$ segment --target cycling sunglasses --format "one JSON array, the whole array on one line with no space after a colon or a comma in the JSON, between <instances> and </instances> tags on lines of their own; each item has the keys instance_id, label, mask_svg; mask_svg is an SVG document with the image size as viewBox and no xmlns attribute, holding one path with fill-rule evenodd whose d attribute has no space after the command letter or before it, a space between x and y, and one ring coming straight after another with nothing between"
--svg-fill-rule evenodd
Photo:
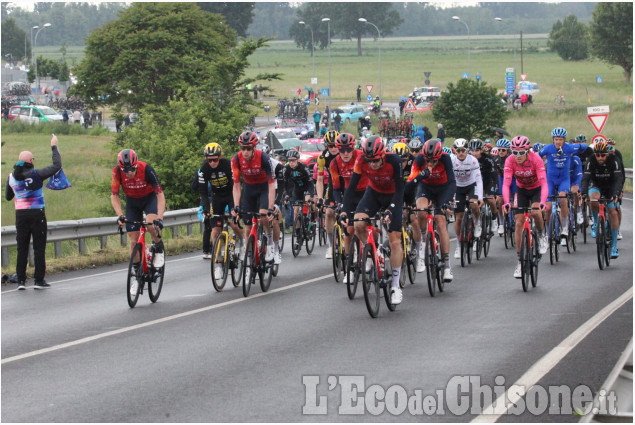
<instances>
[{"instance_id":1,"label":"cycling sunglasses","mask_svg":"<svg viewBox=\"0 0 635 425\"><path fill-rule=\"evenodd\" d=\"M131 167L128 166L124 167L120 167L121 171L126 172L124 173L129 173L135 171L136 171L137 167L136 165Z\"/></svg>"},{"instance_id":2,"label":"cycling sunglasses","mask_svg":"<svg viewBox=\"0 0 635 425\"><path fill-rule=\"evenodd\" d=\"M288 162L295 162L299 160L296 158L288 158Z\"/></svg>"},{"instance_id":3,"label":"cycling sunglasses","mask_svg":"<svg viewBox=\"0 0 635 425\"><path fill-rule=\"evenodd\" d=\"M380 163L382 159L380 158L376 158L378 159L367 159L366 161L370 164L376 164Z\"/></svg>"},{"instance_id":4,"label":"cycling sunglasses","mask_svg":"<svg viewBox=\"0 0 635 425\"><path fill-rule=\"evenodd\" d=\"M508 150L509 149L503 148L498 148L498 152L502 152L506 153Z\"/></svg>"},{"instance_id":5,"label":"cycling sunglasses","mask_svg":"<svg viewBox=\"0 0 635 425\"><path fill-rule=\"evenodd\" d=\"M251 146L242 146L241 149L243 151L252 151L253 149L253 147Z\"/></svg>"},{"instance_id":6,"label":"cycling sunglasses","mask_svg":"<svg viewBox=\"0 0 635 425\"><path fill-rule=\"evenodd\" d=\"M522 156L526 154L527 154L527 150L517 151L513 150L511 151L512 155L517 156Z\"/></svg>"},{"instance_id":7,"label":"cycling sunglasses","mask_svg":"<svg viewBox=\"0 0 635 425\"><path fill-rule=\"evenodd\" d=\"M605 153L597 153L593 155L597 158L607 157L609 155Z\"/></svg>"},{"instance_id":8,"label":"cycling sunglasses","mask_svg":"<svg viewBox=\"0 0 635 425\"><path fill-rule=\"evenodd\" d=\"M214 163L219 161L221 159L218 157L210 157L206 158L207 162L210 163Z\"/></svg>"},{"instance_id":9,"label":"cycling sunglasses","mask_svg":"<svg viewBox=\"0 0 635 425\"><path fill-rule=\"evenodd\" d=\"M339 151L341 153L352 153L354 149L352 148L340 148Z\"/></svg>"},{"instance_id":10,"label":"cycling sunglasses","mask_svg":"<svg viewBox=\"0 0 635 425\"><path fill-rule=\"evenodd\" d=\"M327 144L327 148L330 149L338 147L334 144Z\"/></svg>"},{"instance_id":11,"label":"cycling sunglasses","mask_svg":"<svg viewBox=\"0 0 635 425\"><path fill-rule=\"evenodd\" d=\"M458 148L454 150L457 152L455 153L463 153L467 151L467 149L465 148Z\"/></svg>"}]
</instances>

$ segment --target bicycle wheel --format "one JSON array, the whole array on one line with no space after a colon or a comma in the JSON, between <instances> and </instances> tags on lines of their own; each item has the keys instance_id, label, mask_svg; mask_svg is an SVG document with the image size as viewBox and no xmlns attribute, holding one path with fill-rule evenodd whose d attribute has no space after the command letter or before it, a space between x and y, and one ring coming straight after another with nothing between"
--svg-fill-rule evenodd
<instances>
[{"instance_id":1,"label":"bicycle wheel","mask_svg":"<svg viewBox=\"0 0 635 425\"><path fill-rule=\"evenodd\" d=\"M503 219L504 232L504 236L505 248L508 249L512 247L513 245L512 246L513 237L511 231L511 227L514 223L511 223L509 218L509 214L504 214Z\"/></svg>"},{"instance_id":2,"label":"bicycle wheel","mask_svg":"<svg viewBox=\"0 0 635 425\"><path fill-rule=\"evenodd\" d=\"M334 276L335 281L339 282L341 278L344 271L343 247L341 244L341 231L340 226L336 224L333 230L332 265Z\"/></svg>"},{"instance_id":3,"label":"bicycle wheel","mask_svg":"<svg viewBox=\"0 0 635 425\"><path fill-rule=\"evenodd\" d=\"M556 223L556 218L557 214L553 211L549 223L549 251L550 263L553 265L556 261L556 256L555 251L557 248L558 241Z\"/></svg>"},{"instance_id":4,"label":"bicycle wheel","mask_svg":"<svg viewBox=\"0 0 635 425\"><path fill-rule=\"evenodd\" d=\"M149 297L152 303L155 303L158 299L160 295L162 288L164 277L165 264L160 268L156 268L152 265L149 266L150 275L151 277L148 283L148 291ZM152 258L154 258L154 250L152 250Z\"/></svg>"},{"instance_id":5,"label":"bicycle wheel","mask_svg":"<svg viewBox=\"0 0 635 425\"><path fill-rule=\"evenodd\" d=\"M437 287L440 292L444 292L444 287L445 283L442 277L442 273L440 265L441 265L441 257L442 259L441 251L440 238L439 234L437 230L435 230L435 238L437 242L437 245L435 253L435 270L437 283Z\"/></svg>"},{"instance_id":6,"label":"bicycle wheel","mask_svg":"<svg viewBox=\"0 0 635 425\"><path fill-rule=\"evenodd\" d=\"M468 221L467 225L468 233L467 231L466 251L466 255L468 264L471 264L472 260L472 252L474 240L474 227L471 217Z\"/></svg>"},{"instance_id":7,"label":"bicycle wheel","mask_svg":"<svg viewBox=\"0 0 635 425\"><path fill-rule=\"evenodd\" d=\"M218 235L214 243L212 250L213 254L210 269L211 267L211 276L214 289L218 292L221 292L225 285L229 269L229 260L227 254L228 253L227 238L226 234L223 232ZM222 270L222 275L217 277L215 271L217 267Z\"/></svg>"},{"instance_id":8,"label":"bicycle wheel","mask_svg":"<svg viewBox=\"0 0 635 425\"><path fill-rule=\"evenodd\" d=\"M263 234L260 240L260 263L258 275L260 281L260 285L262 292L267 292L269 289L271 284L273 273L273 268L274 264L273 260L269 262L265 261L266 250L268 249L267 242L267 237Z\"/></svg>"},{"instance_id":9,"label":"bicycle wheel","mask_svg":"<svg viewBox=\"0 0 635 425\"><path fill-rule=\"evenodd\" d=\"M360 263L361 265L361 242L355 234L352 239L348 256L346 269L347 279L347 293L350 300L354 299L361 270Z\"/></svg>"},{"instance_id":10,"label":"bicycle wheel","mask_svg":"<svg viewBox=\"0 0 635 425\"><path fill-rule=\"evenodd\" d=\"M127 277L127 285L126 290L127 296L127 300L130 308L134 308L138 300L143 282L143 273L141 264L139 264L139 269L135 272L134 265L134 261L135 257L141 259L142 251L142 247L140 243L137 243L133 249L130 258ZM131 294L130 291L131 284L133 279L137 279L137 289L136 294Z\"/></svg>"},{"instance_id":11,"label":"bicycle wheel","mask_svg":"<svg viewBox=\"0 0 635 425\"><path fill-rule=\"evenodd\" d=\"M302 247L303 241L302 214L298 213L294 221L292 235L291 243L292 243L291 247L293 256L297 257Z\"/></svg>"},{"instance_id":12,"label":"bicycle wheel","mask_svg":"<svg viewBox=\"0 0 635 425\"><path fill-rule=\"evenodd\" d=\"M523 291L527 292L529 286L531 262L530 258L531 254L530 248L529 235L527 229L524 229L522 234L521 241L520 252L521 274L521 280Z\"/></svg>"},{"instance_id":13,"label":"bicycle wheel","mask_svg":"<svg viewBox=\"0 0 635 425\"><path fill-rule=\"evenodd\" d=\"M604 231L605 249L604 253L605 255L605 261L606 267L610 267L611 256L611 252L612 240L610 226L610 219L606 220L605 221L605 233Z\"/></svg>"},{"instance_id":14,"label":"bicycle wheel","mask_svg":"<svg viewBox=\"0 0 635 425\"><path fill-rule=\"evenodd\" d=\"M431 297L435 297L437 285L436 284L437 274L438 274L436 269L437 265L437 259L433 244L432 234L428 233L426 235L425 254L426 274L429 292Z\"/></svg>"},{"instance_id":15,"label":"bicycle wheel","mask_svg":"<svg viewBox=\"0 0 635 425\"><path fill-rule=\"evenodd\" d=\"M569 236L568 234L569 240L567 246L567 248L571 247L572 251L575 253L577 250L577 242L576 242L578 230L573 226L572 226L569 231Z\"/></svg>"},{"instance_id":16,"label":"bicycle wheel","mask_svg":"<svg viewBox=\"0 0 635 425\"><path fill-rule=\"evenodd\" d=\"M412 236L412 229L408 228L406 233L408 239L407 248L408 249L404 248L404 260L406 261L408 277L411 284L414 284L416 279L416 262L418 259L416 245Z\"/></svg>"},{"instance_id":17,"label":"bicycle wheel","mask_svg":"<svg viewBox=\"0 0 635 425\"><path fill-rule=\"evenodd\" d=\"M538 269L539 263L541 256L539 252L539 246L537 236L537 232L534 230L532 230L531 256L531 267L530 272L532 287L536 288L538 281Z\"/></svg>"},{"instance_id":18,"label":"bicycle wheel","mask_svg":"<svg viewBox=\"0 0 635 425\"><path fill-rule=\"evenodd\" d=\"M322 246L326 244L327 238L323 214L319 214L318 217L318 238L319 246Z\"/></svg>"},{"instance_id":19,"label":"bicycle wheel","mask_svg":"<svg viewBox=\"0 0 635 425\"><path fill-rule=\"evenodd\" d=\"M587 237L588 217L588 213L587 209L586 204L585 204L582 209L583 213L583 222L581 226L580 224L580 228L583 238L583 243L586 244L587 242Z\"/></svg>"},{"instance_id":20,"label":"bicycle wheel","mask_svg":"<svg viewBox=\"0 0 635 425\"><path fill-rule=\"evenodd\" d=\"M562 226L559 214L559 211L557 215L556 213L556 226L554 230L554 248L555 262L559 262L560 239L560 235Z\"/></svg>"},{"instance_id":21,"label":"bicycle wheel","mask_svg":"<svg viewBox=\"0 0 635 425\"><path fill-rule=\"evenodd\" d=\"M243 284L243 296L248 297L250 290L251 286L255 283L256 273L257 275L255 261L256 257L255 246L255 240L253 236L250 236L247 243L243 263L243 274L242 278Z\"/></svg>"},{"instance_id":22,"label":"bicycle wheel","mask_svg":"<svg viewBox=\"0 0 635 425\"><path fill-rule=\"evenodd\" d=\"M378 314L380 305L380 285L377 267L374 256L373 247L368 243L364 248L360 263L363 282L363 289L365 301L368 312L372 318L376 318Z\"/></svg>"},{"instance_id":23,"label":"bicycle wheel","mask_svg":"<svg viewBox=\"0 0 635 425\"><path fill-rule=\"evenodd\" d=\"M385 247L380 247L379 250L383 253L384 259L384 266L382 272L382 276L380 280L380 285L383 290L385 302L390 312L391 311L396 311L397 305L391 303L392 274L392 267L390 263L390 248L386 249ZM405 274L402 263L402 275ZM401 278L400 280L400 286L401 284Z\"/></svg>"},{"instance_id":24,"label":"bicycle wheel","mask_svg":"<svg viewBox=\"0 0 635 425\"><path fill-rule=\"evenodd\" d=\"M231 251L230 249L229 257L231 262L230 266L231 270L232 282L234 287L239 287L243 273L243 266L244 264L243 259L238 251L237 253L235 245L230 245Z\"/></svg>"},{"instance_id":25,"label":"bicycle wheel","mask_svg":"<svg viewBox=\"0 0 635 425\"><path fill-rule=\"evenodd\" d=\"M598 216L596 227L596 242L598 263L600 270L603 270L605 266L605 256L604 252L605 248L605 239L606 235L605 228L605 222L603 217Z\"/></svg>"},{"instance_id":26,"label":"bicycle wheel","mask_svg":"<svg viewBox=\"0 0 635 425\"><path fill-rule=\"evenodd\" d=\"M280 231L279 242L279 252L282 253L284 248L285 242L285 238L284 225L281 221L279 224Z\"/></svg>"},{"instance_id":27,"label":"bicycle wheel","mask_svg":"<svg viewBox=\"0 0 635 425\"><path fill-rule=\"evenodd\" d=\"M306 237L305 246L307 254L311 255L315 245L316 233L316 227L315 222L311 221L310 219L305 217L305 221L308 220L306 231Z\"/></svg>"}]
</instances>

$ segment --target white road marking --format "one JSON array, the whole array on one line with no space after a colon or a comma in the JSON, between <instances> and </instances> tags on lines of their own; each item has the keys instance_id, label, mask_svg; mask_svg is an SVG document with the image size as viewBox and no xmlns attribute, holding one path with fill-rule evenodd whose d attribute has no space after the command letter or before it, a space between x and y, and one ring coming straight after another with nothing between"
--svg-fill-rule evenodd
<instances>
[{"instance_id":1,"label":"white road marking","mask_svg":"<svg viewBox=\"0 0 635 425\"><path fill-rule=\"evenodd\" d=\"M483 411L495 413L484 413L473 419L471 423L489 423L496 422L502 415L506 414L508 408L513 406L524 396L526 392L548 373L572 350L605 320L633 297L633 289L632 287L588 320L527 370L510 388L506 393L497 398L494 402Z\"/></svg>"},{"instance_id":2,"label":"white road marking","mask_svg":"<svg viewBox=\"0 0 635 425\"><path fill-rule=\"evenodd\" d=\"M331 277L332 273L301 282L272 290L268 292L255 294L247 298L240 298L198 309L192 310L166 317L111 331L49 347L2 359L1 364L4 364L56 351L116 335L143 328L208 311L220 308L225 306L247 301L279 292L289 290Z\"/></svg>"}]
</instances>

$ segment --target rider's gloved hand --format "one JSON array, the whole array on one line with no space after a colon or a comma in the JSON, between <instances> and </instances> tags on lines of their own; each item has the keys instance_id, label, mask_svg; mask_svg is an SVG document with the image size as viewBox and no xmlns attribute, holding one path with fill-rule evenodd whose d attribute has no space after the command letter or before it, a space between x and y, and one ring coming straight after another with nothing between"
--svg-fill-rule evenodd
<instances>
[{"instance_id":1,"label":"rider's gloved hand","mask_svg":"<svg viewBox=\"0 0 635 425\"><path fill-rule=\"evenodd\" d=\"M430 170L427 168L426 168L419 173L419 177L423 180L429 178L431 173L430 174Z\"/></svg>"},{"instance_id":2,"label":"rider's gloved hand","mask_svg":"<svg viewBox=\"0 0 635 425\"><path fill-rule=\"evenodd\" d=\"M507 203L503 205L503 208L505 212L509 212L509 211L511 207L510 203Z\"/></svg>"},{"instance_id":3,"label":"rider's gloved hand","mask_svg":"<svg viewBox=\"0 0 635 425\"><path fill-rule=\"evenodd\" d=\"M163 228L163 221L164 220L156 218L158 219L155 219L153 223L154 223L155 226L162 230Z\"/></svg>"},{"instance_id":4,"label":"rider's gloved hand","mask_svg":"<svg viewBox=\"0 0 635 425\"><path fill-rule=\"evenodd\" d=\"M126 222L126 218L125 215L120 215L117 220L117 224L122 225Z\"/></svg>"}]
</instances>

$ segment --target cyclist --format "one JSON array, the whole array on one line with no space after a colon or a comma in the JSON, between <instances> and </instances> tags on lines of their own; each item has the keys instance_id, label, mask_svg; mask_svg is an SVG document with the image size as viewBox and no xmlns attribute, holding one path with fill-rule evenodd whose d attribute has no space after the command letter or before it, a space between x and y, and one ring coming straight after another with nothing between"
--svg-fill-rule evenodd
<instances>
[{"instance_id":1,"label":"cyclist","mask_svg":"<svg viewBox=\"0 0 635 425\"><path fill-rule=\"evenodd\" d=\"M261 214L267 214L259 219L267 237L267 247L265 261L281 260L280 256L274 254L278 252L278 244L274 244L273 233L271 223L274 217L275 187L275 178L268 155L262 151L254 150L259 141L256 133L246 131L239 136L238 140L241 150L234 155L231 161L233 180L233 190L234 208L231 215L238 217L241 210L250 213L257 211ZM245 219L245 238L250 234L252 223L251 214L246 214ZM241 176L242 178L242 193L241 190Z\"/></svg>"},{"instance_id":2,"label":"cyclist","mask_svg":"<svg viewBox=\"0 0 635 425\"><path fill-rule=\"evenodd\" d=\"M280 220L282 219L282 215L280 207L282 204L284 197L285 188L284 181L284 165L271 155L271 148L266 144L261 146L261 150L269 156L272 171L275 177L275 188L276 192L274 204L274 217L272 222L273 226L273 238L276 245L278 245L281 237ZM274 264L280 264L281 260L281 254L278 249L274 254Z\"/></svg>"},{"instance_id":3,"label":"cyclist","mask_svg":"<svg viewBox=\"0 0 635 425\"><path fill-rule=\"evenodd\" d=\"M510 141L505 138L497 139L496 146L498 154L494 159L495 166L498 177L498 190L496 203L497 207L499 224L498 231L498 235L503 235L504 232L502 210L503 201L502 192L504 172L505 162L510 156ZM510 195L512 199L515 197L517 191L516 180L513 176L510 187Z\"/></svg>"},{"instance_id":4,"label":"cyclist","mask_svg":"<svg viewBox=\"0 0 635 425\"><path fill-rule=\"evenodd\" d=\"M388 230L391 253L390 259L392 271L391 304L400 304L403 298L399 282L403 257L401 241L403 198L403 188L404 184L400 158L394 154L386 154L384 140L378 136L370 136L365 141L362 147L362 154L356 160L354 171L344 196L344 210L349 212L352 208L351 203L355 189L364 174L368 176L368 185L357 207L355 215L356 219L374 216L380 208L385 208L388 216L389 224ZM354 224L355 232L361 241L366 241L366 223L361 221Z\"/></svg>"},{"instance_id":5,"label":"cyclist","mask_svg":"<svg viewBox=\"0 0 635 425\"><path fill-rule=\"evenodd\" d=\"M612 158L616 158L622 172L622 181L620 185L620 196L616 205L617 209L620 226L621 228L622 214L621 205L622 201L623 187L625 180L626 175L623 161L621 152L615 148L615 141L611 138L607 138L606 142L608 146L608 151ZM618 227L618 240L622 240L622 236Z\"/></svg>"},{"instance_id":6,"label":"cyclist","mask_svg":"<svg viewBox=\"0 0 635 425\"><path fill-rule=\"evenodd\" d=\"M580 186L583 174L583 170L582 161L580 157L574 154L571 159L570 172L570 176L571 192L574 197L574 205L576 206L576 210L577 224L582 224L584 220L580 199ZM562 238L561 245L566 246L566 240Z\"/></svg>"},{"instance_id":7,"label":"cyclist","mask_svg":"<svg viewBox=\"0 0 635 425\"><path fill-rule=\"evenodd\" d=\"M416 204L418 209L427 209L432 202L435 206L434 217L439 234L443 267L443 280L450 283L453 279L449 255L450 243L445 213L442 211L451 200L456 190L456 181L450 156L444 153L441 142L437 139L429 139L422 148L422 154L415 158L409 181L414 181L418 186L418 190ZM418 214L420 229L426 229L427 213L421 210Z\"/></svg>"},{"instance_id":8,"label":"cyclist","mask_svg":"<svg viewBox=\"0 0 635 425\"><path fill-rule=\"evenodd\" d=\"M410 219L410 224L412 228L412 233L418 255L416 265L416 270L419 274L425 271L425 252L422 245L421 231L419 226L419 222L416 218L415 214L411 212ZM396 143L393 148L393 152L401 158L403 175L404 181L407 181L411 173L412 165L414 162L414 157L409 153L409 149L405 143ZM416 185L406 183L404 187L404 194L403 198L405 206L411 206L415 205Z\"/></svg>"},{"instance_id":9,"label":"cyclist","mask_svg":"<svg viewBox=\"0 0 635 425\"><path fill-rule=\"evenodd\" d=\"M587 145L583 143L575 145L566 143L567 132L563 127L558 127L553 129L551 134L553 143L544 147L540 150L539 155L547 158L547 180L549 188L549 197L556 195L565 196L570 190L570 176L569 172L571 159L572 155L582 152L587 149ZM568 222L569 212L566 198L559 199L561 210L561 237L566 237L568 234L569 226ZM550 200L547 204L547 223L550 219L552 202ZM558 193L554 190L558 187Z\"/></svg>"},{"instance_id":10,"label":"cyclist","mask_svg":"<svg viewBox=\"0 0 635 425\"><path fill-rule=\"evenodd\" d=\"M579 156L582 161L583 168L586 164L586 163L593 155L594 154L593 149L590 145L586 147L588 148L583 151L575 154ZM587 139L585 135L581 134L576 137L575 142L577 144L587 143Z\"/></svg>"},{"instance_id":11,"label":"cyclist","mask_svg":"<svg viewBox=\"0 0 635 425\"><path fill-rule=\"evenodd\" d=\"M420 139L421 138L415 137L408 142L408 147L412 156L415 158L420 154L423 147L423 144Z\"/></svg>"},{"instance_id":12,"label":"cyclist","mask_svg":"<svg viewBox=\"0 0 635 425\"><path fill-rule=\"evenodd\" d=\"M285 198L285 203L300 201L311 201L314 187L312 178L307 166L299 161L300 156L300 152L296 150L290 150L287 154L288 163L284 169L284 173L285 191L287 195ZM300 210L300 206L293 206L294 213L293 217L294 221ZM298 228L293 230L300 233L301 229Z\"/></svg>"},{"instance_id":13,"label":"cyclist","mask_svg":"<svg viewBox=\"0 0 635 425\"><path fill-rule=\"evenodd\" d=\"M619 222L616 203L620 195L620 189L623 176L620 166L617 159L609 155L609 145L602 141L595 144L594 149L594 156L590 158L586 165L582 181L582 195L584 199L590 198L596 200L602 197L612 199L608 205L611 227L612 246L611 253L611 258L618 258L618 254L617 241ZM591 229L591 236L596 238L596 229L599 210L599 206L597 202L590 203L590 209L594 219L593 225Z\"/></svg>"},{"instance_id":14,"label":"cyclist","mask_svg":"<svg viewBox=\"0 0 635 425\"><path fill-rule=\"evenodd\" d=\"M222 214L225 210L230 210L234 207L232 194L233 182L231 166L231 162L222 156L222 147L217 143L208 143L204 149L205 160L199 169L198 176L198 188L200 195L203 208L203 216L206 218L205 223L206 228L211 227L211 241L214 241L220 232L222 225L222 219L211 220L211 214ZM242 230L235 224L230 221L230 225L241 242L244 237ZM208 182L211 187L212 196L211 209L208 194ZM222 265L218 265L221 266L215 272L217 275L222 276Z\"/></svg>"},{"instance_id":15,"label":"cyclist","mask_svg":"<svg viewBox=\"0 0 635 425\"><path fill-rule=\"evenodd\" d=\"M333 228L335 217L333 206L334 203L332 183L329 175L330 171L330 163L339 154L336 144L336 140L339 134L337 131L331 130L324 137L324 142L327 148L318 156L317 163L317 178L316 189L318 201L318 207L321 207L323 203L331 208L326 208L325 217L325 225L328 236L328 241L329 245L325 256L328 260L332 258L333 232ZM325 192L325 183L324 185L325 173L328 180L327 190Z\"/></svg>"},{"instance_id":16,"label":"cyclist","mask_svg":"<svg viewBox=\"0 0 635 425\"><path fill-rule=\"evenodd\" d=\"M355 144L355 139L352 133L340 133L336 139L336 143L339 153L337 157L329 165L334 198L336 204L342 204L345 191L348 189L354 170L356 162L361 155L361 151L354 148ZM368 176L364 173L359 180L356 187L349 193L349 210L343 210L343 216L352 216L364 194L368 183ZM354 230L352 223L347 227L344 242L344 250L347 256L350 251L350 245ZM346 283L347 275L344 278Z\"/></svg>"},{"instance_id":17,"label":"cyclist","mask_svg":"<svg viewBox=\"0 0 635 425\"><path fill-rule=\"evenodd\" d=\"M456 190L455 194L456 204L454 209L456 218L454 226L456 235L460 234L462 219L466 205L466 198L469 198L470 202L469 206L472 210L474 223L474 235L476 238L480 237L482 229L480 223L480 206L482 202L483 190L483 183L478 160L468 153L468 141L463 138L459 138L454 141L453 147L456 154L451 157L456 183ZM460 258L460 244L457 243L457 247L455 251L454 258L456 259Z\"/></svg>"},{"instance_id":18,"label":"cyclist","mask_svg":"<svg viewBox=\"0 0 635 425\"><path fill-rule=\"evenodd\" d=\"M511 140L511 149L512 155L505 160L504 176L502 190L505 214L511 209L510 200L510 188L513 177L516 177L517 189L517 204L519 208L536 207L541 209L531 211L538 234L539 251L541 255L547 251L548 247L547 233L541 212L545 209L545 205L548 193L548 188L545 168L541 158L530 149L530 140L524 136L518 136ZM524 213L518 211L515 215L516 228L515 233L515 238L518 261L514 274L514 278L522 278L520 258L520 250L522 233L524 222Z\"/></svg>"},{"instance_id":19,"label":"cyclist","mask_svg":"<svg viewBox=\"0 0 635 425\"><path fill-rule=\"evenodd\" d=\"M165 210L165 197L159 180L153 167L146 163L138 160L137 154L131 149L124 149L118 153L117 164L112 170L111 189L111 203L118 217L117 221L120 227L125 223L127 232L131 243L131 252L139 236L144 210L146 214L146 221L154 225L147 228L152 238L155 255L152 264L157 268L161 268L164 264L164 245L156 229L163 229L163 218ZM119 195L120 186L122 187L126 200L126 210L124 216ZM130 292L136 294L138 282L131 282ZM141 258L135 258L134 263L135 272L140 267Z\"/></svg>"},{"instance_id":20,"label":"cyclist","mask_svg":"<svg viewBox=\"0 0 635 425\"><path fill-rule=\"evenodd\" d=\"M492 198L486 201L489 203L492 214L491 227L491 232L496 232L498 227L497 221L493 218L496 214L496 204L495 200L496 190L496 185L497 181L495 179L496 174L494 161L490 155L484 151L484 145L483 140L476 138L470 140L469 147L471 155L477 159L480 165L480 169L483 182L483 194Z\"/></svg>"}]
</instances>

